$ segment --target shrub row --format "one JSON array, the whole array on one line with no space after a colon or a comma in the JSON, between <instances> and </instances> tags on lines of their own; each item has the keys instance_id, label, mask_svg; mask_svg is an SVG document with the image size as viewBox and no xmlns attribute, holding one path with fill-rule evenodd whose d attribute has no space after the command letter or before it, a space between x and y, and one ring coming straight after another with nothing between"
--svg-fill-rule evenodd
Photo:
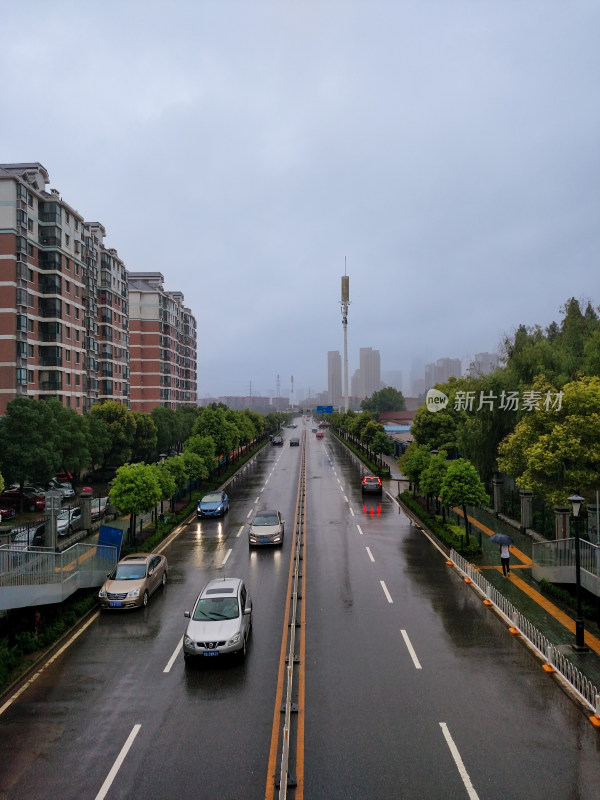
<instances>
[{"instance_id":1,"label":"shrub row","mask_svg":"<svg viewBox=\"0 0 600 800\"><path fill-rule=\"evenodd\" d=\"M547 596L552 598L573 612L576 608L576 599L571 592L556 585L542 578L539 584L541 592ZM581 604L582 616L586 619L595 622L597 615L596 608L583 600Z\"/></svg>"},{"instance_id":2,"label":"shrub row","mask_svg":"<svg viewBox=\"0 0 600 800\"><path fill-rule=\"evenodd\" d=\"M401 502L415 514L430 532L450 548L454 548L457 552L466 557L472 557L481 553L479 546L472 538L470 544L466 546L464 529L459 526L448 522L444 523L441 517L430 515L413 496L411 492L407 490L398 495Z\"/></svg>"}]
</instances>

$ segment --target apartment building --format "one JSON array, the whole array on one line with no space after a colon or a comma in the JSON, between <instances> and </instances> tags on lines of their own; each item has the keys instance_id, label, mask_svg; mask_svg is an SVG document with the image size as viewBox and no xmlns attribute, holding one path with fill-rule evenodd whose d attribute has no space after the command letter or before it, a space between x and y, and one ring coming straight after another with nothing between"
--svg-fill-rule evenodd
<instances>
[{"instance_id":1,"label":"apartment building","mask_svg":"<svg viewBox=\"0 0 600 800\"><path fill-rule=\"evenodd\" d=\"M343 397L342 380L342 361L340 351L327 351L327 366L328 386L326 400L326 405L331 405L337 407L341 405Z\"/></svg>"},{"instance_id":2,"label":"apartment building","mask_svg":"<svg viewBox=\"0 0 600 800\"><path fill-rule=\"evenodd\" d=\"M81 215L64 200L56 189L46 190L49 180L48 172L40 163L0 164L0 414L4 414L8 403L17 396L45 399L56 398L65 406L83 413L98 399L96 319L97 295L97 246Z\"/></svg>"},{"instance_id":3,"label":"apartment building","mask_svg":"<svg viewBox=\"0 0 600 800\"><path fill-rule=\"evenodd\" d=\"M197 331L195 318L189 309L184 306L184 295L180 292L173 292L164 290L164 275L159 272L128 272L131 396L131 409L149 413L157 404L174 409L183 404L196 403L197 391Z\"/></svg>"},{"instance_id":4,"label":"apartment building","mask_svg":"<svg viewBox=\"0 0 600 800\"><path fill-rule=\"evenodd\" d=\"M104 246L106 231L100 222L88 222L62 198L58 189L47 189L50 181L47 169L38 162L0 165L0 416L5 413L7 404L17 396L57 400L83 414L97 401L114 400L147 413L160 404L173 408L183 403L196 403L197 371L196 321L190 310L183 305L183 293L163 291L161 274L158 283L153 277L159 273L132 273L140 287L150 275L150 286L136 291L136 406L131 403L129 272L115 249ZM156 345L156 374L146 375L143 370L151 365L148 355ZM143 316L154 303L157 311Z\"/></svg>"}]
</instances>

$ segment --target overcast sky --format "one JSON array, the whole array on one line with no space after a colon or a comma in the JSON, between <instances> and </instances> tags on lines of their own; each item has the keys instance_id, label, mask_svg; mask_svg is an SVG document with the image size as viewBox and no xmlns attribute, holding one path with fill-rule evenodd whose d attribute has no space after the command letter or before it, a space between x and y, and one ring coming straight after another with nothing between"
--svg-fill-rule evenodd
<instances>
[{"instance_id":1,"label":"overcast sky","mask_svg":"<svg viewBox=\"0 0 600 800\"><path fill-rule=\"evenodd\" d=\"M350 375L357 367L360 346L380 350L382 371L401 370L408 380L411 370L442 357L464 358L480 351L494 352L519 323L549 325L571 295L599 305L600 197L600 4L595 0L381 0L163 1L0 0L2 97L0 131L0 163L42 162L63 199L90 221L99 221L107 228L106 247L115 247L129 270L162 271L166 290L181 290L198 323L198 394L207 396L258 394L275 394L278 374L281 396L289 396L292 375L296 396L327 389L327 350L344 351L339 289L346 261L350 284L348 339Z\"/></svg>"}]
</instances>

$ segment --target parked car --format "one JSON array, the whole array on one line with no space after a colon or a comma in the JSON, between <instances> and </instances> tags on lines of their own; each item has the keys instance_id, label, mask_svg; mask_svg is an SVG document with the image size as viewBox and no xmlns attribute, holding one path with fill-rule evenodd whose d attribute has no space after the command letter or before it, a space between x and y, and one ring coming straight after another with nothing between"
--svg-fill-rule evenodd
<instances>
[{"instance_id":1,"label":"parked car","mask_svg":"<svg viewBox=\"0 0 600 800\"><path fill-rule=\"evenodd\" d=\"M38 522L28 525L24 525L13 528L10 532L10 545L11 549L17 549L26 550L32 547L43 547L45 544L45 522Z\"/></svg>"},{"instance_id":2,"label":"parked car","mask_svg":"<svg viewBox=\"0 0 600 800\"><path fill-rule=\"evenodd\" d=\"M14 507L7 504L3 504L5 505L0 505L0 521L11 519L17 514Z\"/></svg>"},{"instance_id":3,"label":"parked car","mask_svg":"<svg viewBox=\"0 0 600 800\"><path fill-rule=\"evenodd\" d=\"M54 477L58 481L62 483L71 483L73 480L73 476L70 472L66 472L57 472Z\"/></svg>"},{"instance_id":4,"label":"parked car","mask_svg":"<svg viewBox=\"0 0 600 800\"><path fill-rule=\"evenodd\" d=\"M223 516L229 510L229 502L228 495L223 491L216 491L203 496L199 502L197 508L197 517L206 517Z\"/></svg>"},{"instance_id":5,"label":"parked car","mask_svg":"<svg viewBox=\"0 0 600 800\"><path fill-rule=\"evenodd\" d=\"M282 545L284 536L284 521L279 511L274 509L265 509L257 512L249 528L249 546L260 545Z\"/></svg>"},{"instance_id":6,"label":"parked car","mask_svg":"<svg viewBox=\"0 0 600 800\"><path fill-rule=\"evenodd\" d=\"M271 439L271 444L275 446L282 446L283 444L283 440L282 436L274 436L272 440Z\"/></svg>"},{"instance_id":7,"label":"parked car","mask_svg":"<svg viewBox=\"0 0 600 800\"><path fill-rule=\"evenodd\" d=\"M99 498L92 498L91 503L91 516L92 520L97 520L105 514L108 503L109 497L101 497Z\"/></svg>"},{"instance_id":8,"label":"parked car","mask_svg":"<svg viewBox=\"0 0 600 800\"><path fill-rule=\"evenodd\" d=\"M63 510L57 517L57 536L63 536L68 535L77 530L81 529L83 521L82 510L80 507L71 507Z\"/></svg>"},{"instance_id":9,"label":"parked car","mask_svg":"<svg viewBox=\"0 0 600 800\"><path fill-rule=\"evenodd\" d=\"M195 657L216 657L235 653L242 659L246 657L248 639L252 628L252 602L243 580L238 578L220 578L210 581L200 592L191 612L184 612L184 616L190 619L183 640L184 659L188 662Z\"/></svg>"},{"instance_id":10,"label":"parked car","mask_svg":"<svg viewBox=\"0 0 600 800\"><path fill-rule=\"evenodd\" d=\"M75 492L71 483L67 483L61 482L54 478L49 482L48 487L49 491L59 491L62 495L63 500L71 498L75 496Z\"/></svg>"},{"instance_id":11,"label":"parked car","mask_svg":"<svg viewBox=\"0 0 600 800\"><path fill-rule=\"evenodd\" d=\"M32 512L44 510L45 506L45 496L26 492L22 492L18 489L9 489L0 493L0 505L9 505L17 509L23 508L24 511Z\"/></svg>"},{"instance_id":12,"label":"parked car","mask_svg":"<svg viewBox=\"0 0 600 800\"><path fill-rule=\"evenodd\" d=\"M300 445L299 438L295 437L294 437L292 438L291 438L289 443L291 447L292 446L298 446Z\"/></svg>"},{"instance_id":13,"label":"parked car","mask_svg":"<svg viewBox=\"0 0 600 800\"><path fill-rule=\"evenodd\" d=\"M167 560L165 556L149 553L135 553L127 556L120 560L109 575L99 591L98 598L101 609L128 609L143 606L147 606L149 598L160 586L165 586L167 579Z\"/></svg>"},{"instance_id":14,"label":"parked car","mask_svg":"<svg viewBox=\"0 0 600 800\"><path fill-rule=\"evenodd\" d=\"M364 476L361 483L362 492L369 493L369 492L373 493L382 494L383 489L382 484L381 478L374 476Z\"/></svg>"}]
</instances>

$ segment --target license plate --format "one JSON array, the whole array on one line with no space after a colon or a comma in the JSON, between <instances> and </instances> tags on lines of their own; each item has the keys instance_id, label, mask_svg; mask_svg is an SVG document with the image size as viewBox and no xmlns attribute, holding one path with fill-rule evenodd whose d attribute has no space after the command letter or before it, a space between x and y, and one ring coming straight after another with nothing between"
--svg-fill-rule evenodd
<instances>
[{"instance_id":1,"label":"license plate","mask_svg":"<svg viewBox=\"0 0 600 800\"><path fill-rule=\"evenodd\" d=\"M262 538L261 541L261 543L266 543L264 544L270 543L271 540L268 538Z\"/></svg>"},{"instance_id":2,"label":"license plate","mask_svg":"<svg viewBox=\"0 0 600 800\"><path fill-rule=\"evenodd\" d=\"M205 656L217 656L219 655L219 651L206 651L202 654Z\"/></svg>"},{"instance_id":3,"label":"license plate","mask_svg":"<svg viewBox=\"0 0 600 800\"><path fill-rule=\"evenodd\" d=\"M112 601L109 602L110 607L122 607L122 602Z\"/></svg>"}]
</instances>

